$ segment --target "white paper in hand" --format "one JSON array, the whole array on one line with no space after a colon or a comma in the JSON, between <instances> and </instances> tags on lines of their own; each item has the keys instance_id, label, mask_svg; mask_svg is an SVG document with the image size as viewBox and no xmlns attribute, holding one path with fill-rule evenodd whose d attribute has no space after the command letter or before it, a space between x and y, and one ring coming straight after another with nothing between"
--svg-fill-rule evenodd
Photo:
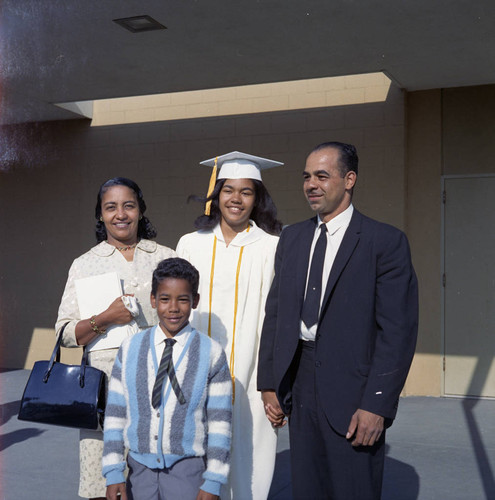
<instances>
[{"instance_id":1,"label":"white paper in hand","mask_svg":"<svg viewBox=\"0 0 495 500\"><path fill-rule=\"evenodd\" d=\"M83 278L75 280L75 286L79 309L81 319L86 319L105 311L111 303L118 297L122 295L122 290L120 280L116 272L110 272L104 274Z\"/></svg>"},{"instance_id":2,"label":"white paper in hand","mask_svg":"<svg viewBox=\"0 0 495 500\"><path fill-rule=\"evenodd\" d=\"M116 272L112 272L75 280L75 285L81 319L86 319L91 317L104 311L117 297L122 296L122 289L120 280ZM127 337L135 333L137 326L133 320L133 325L116 325L108 328L105 335L99 336L86 346L89 351L100 350L119 347L123 340Z\"/></svg>"}]
</instances>

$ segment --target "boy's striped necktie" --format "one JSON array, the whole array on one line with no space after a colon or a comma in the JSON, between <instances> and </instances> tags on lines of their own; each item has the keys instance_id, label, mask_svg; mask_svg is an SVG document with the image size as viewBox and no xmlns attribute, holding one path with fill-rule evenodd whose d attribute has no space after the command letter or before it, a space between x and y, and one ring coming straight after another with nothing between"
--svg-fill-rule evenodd
<instances>
[{"instance_id":1,"label":"boy's striped necktie","mask_svg":"<svg viewBox=\"0 0 495 500\"><path fill-rule=\"evenodd\" d=\"M155 409L159 408L161 403L163 388L163 383L167 373L173 390L181 404L186 403L185 398L180 388L173 365L172 356L173 346L177 341L168 337L165 341L166 344L161 359L152 393L152 404Z\"/></svg>"}]
</instances>

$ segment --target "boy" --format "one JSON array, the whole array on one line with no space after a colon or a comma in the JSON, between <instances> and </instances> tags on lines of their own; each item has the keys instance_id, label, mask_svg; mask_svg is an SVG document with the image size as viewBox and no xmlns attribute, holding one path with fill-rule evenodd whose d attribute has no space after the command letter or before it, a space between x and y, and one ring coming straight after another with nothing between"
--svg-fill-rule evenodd
<instances>
[{"instance_id":1,"label":"boy","mask_svg":"<svg viewBox=\"0 0 495 500\"><path fill-rule=\"evenodd\" d=\"M124 341L119 350L110 381L104 428L103 474L106 479L108 499L135 500L182 499L217 500L221 485L227 481L229 467L232 382L224 352L219 344L189 326L189 315L198 303L199 273L188 261L178 258L162 260L154 271L152 281L151 304L157 311L159 325L138 333ZM125 463L124 448L129 448L127 459L129 470L126 486L124 475Z\"/></svg>"}]
</instances>

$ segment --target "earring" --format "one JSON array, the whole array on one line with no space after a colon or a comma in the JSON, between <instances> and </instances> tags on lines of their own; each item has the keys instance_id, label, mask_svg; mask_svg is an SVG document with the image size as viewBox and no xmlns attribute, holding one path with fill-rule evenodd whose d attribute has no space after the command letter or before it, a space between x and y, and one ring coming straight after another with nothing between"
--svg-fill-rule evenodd
<instances>
[{"instance_id":1,"label":"earring","mask_svg":"<svg viewBox=\"0 0 495 500\"><path fill-rule=\"evenodd\" d=\"M140 214L139 220L142 220L143 218L142 214L141 216Z\"/></svg>"},{"instance_id":2,"label":"earring","mask_svg":"<svg viewBox=\"0 0 495 500\"><path fill-rule=\"evenodd\" d=\"M99 219L100 222L103 222L102 216L100 216Z\"/></svg>"}]
</instances>

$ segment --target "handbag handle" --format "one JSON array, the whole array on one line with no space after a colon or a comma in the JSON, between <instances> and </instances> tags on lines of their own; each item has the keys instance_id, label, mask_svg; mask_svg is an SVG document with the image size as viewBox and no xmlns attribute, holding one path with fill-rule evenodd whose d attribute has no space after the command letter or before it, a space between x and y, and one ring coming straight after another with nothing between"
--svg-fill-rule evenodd
<instances>
[{"instance_id":1,"label":"handbag handle","mask_svg":"<svg viewBox=\"0 0 495 500\"><path fill-rule=\"evenodd\" d=\"M43 378L43 382L47 383L49 378L55 362L60 362L60 350L62 339L63 333L65 329L69 322L64 324L59 333L46 371ZM80 388L84 387L85 381L85 371L87 363L88 354L85 345L83 348L83 354L81 362L80 373L79 378Z\"/></svg>"}]
</instances>

